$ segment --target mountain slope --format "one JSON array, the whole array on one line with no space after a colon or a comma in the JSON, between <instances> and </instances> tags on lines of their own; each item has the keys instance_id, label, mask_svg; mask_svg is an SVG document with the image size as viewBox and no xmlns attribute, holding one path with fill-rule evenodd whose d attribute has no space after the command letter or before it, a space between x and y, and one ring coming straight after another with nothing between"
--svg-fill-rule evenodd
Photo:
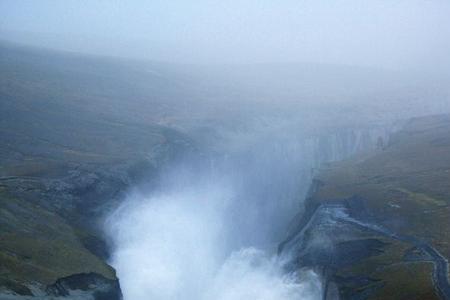
<instances>
[{"instance_id":1,"label":"mountain slope","mask_svg":"<svg viewBox=\"0 0 450 300\"><path fill-rule=\"evenodd\" d=\"M170 128L158 124L154 119L171 92L177 92L171 87L174 83L154 76L146 79L154 86L146 86L158 100L141 105L143 88L139 89L141 74L129 66L104 60L24 48L8 45L1 45L0 54L0 173L0 298L7 299L21 296L24 300L31 296L63 296L77 290L83 290L83 298L120 299L120 290L114 270L107 264L108 250L99 225L102 216L121 199L123 192L142 177L151 175L160 163L174 155L189 143L183 135ZM148 119L142 118L143 114L133 119L133 112L141 107L148 111Z\"/></svg>"},{"instance_id":2,"label":"mountain slope","mask_svg":"<svg viewBox=\"0 0 450 300\"><path fill-rule=\"evenodd\" d=\"M404 74L353 67L306 64L265 64L259 65L197 66L123 60L30 48L0 42L0 191L0 297L40 295L63 295L81 287L91 297L107 297L95 294L106 289L109 299L121 296L114 270L106 263L108 257L108 246L102 234L101 218L123 198L123 193L146 177L155 176L166 163L186 154L199 154L205 149L213 153L227 154L260 138L293 132L310 136L345 128L363 127L391 121L397 118L437 110L436 105L423 106L416 103L422 94L430 95L430 91L438 91L436 97L445 92L404 78ZM403 102L410 97L412 85L417 93L410 102ZM398 108L405 106L409 108L398 113Z\"/></svg>"},{"instance_id":3,"label":"mountain slope","mask_svg":"<svg viewBox=\"0 0 450 300\"><path fill-rule=\"evenodd\" d=\"M450 116L441 115L414 119L408 122L403 129L393 135L388 144L377 152L331 165L320 172L316 178L315 185L305 213L312 221L309 225L303 227L301 234L306 245L296 250L300 261L311 265L322 266L329 279L329 294L338 293L343 299L432 299L449 299L448 262L450 255Z\"/></svg>"}]
</instances>

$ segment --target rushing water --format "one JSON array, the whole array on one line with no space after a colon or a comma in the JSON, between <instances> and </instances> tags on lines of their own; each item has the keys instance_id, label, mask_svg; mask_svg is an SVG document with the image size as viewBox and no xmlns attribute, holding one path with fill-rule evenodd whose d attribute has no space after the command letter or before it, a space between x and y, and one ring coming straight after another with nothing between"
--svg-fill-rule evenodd
<instances>
[{"instance_id":1,"label":"rushing water","mask_svg":"<svg viewBox=\"0 0 450 300\"><path fill-rule=\"evenodd\" d=\"M289 299L318 299L321 287L319 278L311 270L300 274L285 274L283 270L283 262L269 252L251 247L227 251L228 229L223 227L229 222L226 215L227 195L213 188L205 190L183 191L147 198L136 194L113 216L115 223L113 229L117 246L112 265L117 269L125 299L141 300L146 299L215 299L219 300L256 299L278 300Z\"/></svg>"},{"instance_id":2,"label":"rushing water","mask_svg":"<svg viewBox=\"0 0 450 300\"><path fill-rule=\"evenodd\" d=\"M217 160L214 164L198 162L172 166L159 182L158 187L149 192L136 191L130 194L123 204L107 219L107 230L114 243L112 265L116 268L125 300L242 300L322 299L322 286L320 277L311 270L300 270L294 273L286 273L284 266L289 257L280 258L275 253L276 246L283 238L290 220L297 213L311 178L311 170L318 162L337 158L350 153L329 153L340 147L339 140L334 137L314 141L302 140L290 134L271 135L270 140L265 137L225 158ZM321 153L325 153L322 158L317 155Z\"/></svg>"}]
</instances>

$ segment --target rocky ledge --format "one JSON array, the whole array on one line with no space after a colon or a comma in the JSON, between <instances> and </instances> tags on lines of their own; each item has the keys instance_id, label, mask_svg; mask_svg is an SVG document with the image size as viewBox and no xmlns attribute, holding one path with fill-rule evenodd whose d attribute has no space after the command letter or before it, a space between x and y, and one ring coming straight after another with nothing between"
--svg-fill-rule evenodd
<instances>
[{"instance_id":1,"label":"rocky ledge","mask_svg":"<svg viewBox=\"0 0 450 300\"><path fill-rule=\"evenodd\" d=\"M280 245L280 252L294 257L289 267L293 270L304 267L312 267L321 272L326 280L325 299L450 299L448 260L450 256L450 141L450 116L444 115L413 119L407 123L404 128L392 136L388 145L378 151L329 165L321 170L317 176L303 212L295 221L288 239Z\"/></svg>"}]
</instances>

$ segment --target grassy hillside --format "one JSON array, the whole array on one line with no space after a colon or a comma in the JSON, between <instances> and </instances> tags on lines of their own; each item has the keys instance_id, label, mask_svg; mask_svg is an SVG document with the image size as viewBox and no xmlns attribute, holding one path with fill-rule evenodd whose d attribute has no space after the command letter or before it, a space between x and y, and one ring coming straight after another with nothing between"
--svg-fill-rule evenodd
<instances>
[{"instance_id":1,"label":"grassy hillside","mask_svg":"<svg viewBox=\"0 0 450 300\"><path fill-rule=\"evenodd\" d=\"M420 94L436 98L447 91L441 81L437 82L438 88L394 72L342 66L293 64L276 65L268 64L258 65L198 66L124 60L29 48L0 41L0 296L2 287L20 294L30 294L30 285L38 284L45 287L60 278L74 274L94 272L108 278L114 278L114 272L105 262L107 250L98 228L98 219L120 199L123 193L137 178L155 170L159 165L183 152L206 146L225 152L230 139L254 133L255 129L276 134L279 130L304 131L313 134L337 127L355 127L392 120L406 115L435 111L440 105L422 105ZM447 201L443 195L417 191L418 186L412 181L410 185L398 187L396 193L416 199L417 203L433 203L438 206ZM438 150L447 145L444 139L434 141ZM409 107L404 114L398 107ZM436 180L446 180L435 173ZM405 104L404 99L413 99Z\"/></svg>"},{"instance_id":2,"label":"grassy hillside","mask_svg":"<svg viewBox=\"0 0 450 300\"><path fill-rule=\"evenodd\" d=\"M58 215L34 204L11 195L6 187L0 184L0 222L1 226L0 245L0 254L1 268L0 285L11 289L20 294L32 294L27 286L31 283L36 283L44 285L50 285L58 279L74 274L94 272L110 279L115 279L114 270L103 262L101 258L95 255L84 247L82 241L89 233L76 229Z\"/></svg>"},{"instance_id":3,"label":"grassy hillside","mask_svg":"<svg viewBox=\"0 0 450 300\"><path fill-rule=\"evenodd\" d=\"M321 171L317 177L319 188L311 199L311 203L324 204L357 196L367 216L366 222L372 222L397 234L412 237L430 244L446 258L450 257L450 115L428 117L413 119L405 125L404 129L395 134L386 146L375 153L332 165ZM335 277L344 278L365 276L374 280L362 285L351 286L346 283L341 284L342 292L369 289L371 285L378 285L376 292L371 295L370 299L438 299L437 295L432 283L433 264L425 259L412 260L407 258L414 254L420 257L425 255L408 243L380 236L375 234L374 238L382 240L386 244L378 255L371 256L352 265L336 269ZM352 237L346 237L345 241L362 239L360 235L356 234Z\"/></svg>"},{"instance_id":4,"label":"grassy hillside","mask_svg":"<svg viewBox=\"0 0 450 300\"><path fill-rule=\"evenodd\" d=\"M76 274L96 273L107 279L115 279L114 270L104 262L107 255L105 243L98 229L98 220L129 185L134 178L152 170L162 157L171 155L171 149L183 148L176 143L186 143L186 137L172 129L160 124L155 119L163 120L163 114L171 114L171 110L163 105L169 105L182 91L174 81L136 71L132 65L99 58L89 58L1 44L0 49L0 156L0 298L3 290L29 296L34 288L42 290L59 279Z\"/></svg>"}]
</instances>

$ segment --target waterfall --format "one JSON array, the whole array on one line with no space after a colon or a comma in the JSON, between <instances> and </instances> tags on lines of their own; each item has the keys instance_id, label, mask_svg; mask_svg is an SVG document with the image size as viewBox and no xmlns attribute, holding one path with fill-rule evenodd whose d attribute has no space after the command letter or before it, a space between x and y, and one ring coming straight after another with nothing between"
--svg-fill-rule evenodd
<instances>
[{"instance_id":1,"label":"waterfall","mask_svg":"<svg viewBox=\"0 0 450 300\"><path fill-rule=\"evenodd\" d=\"M294 130L264 136L239 151L216 157L213 162L174 164L161 178L157 187L150 192L132 191L117 210L108 218L105 228L113 243L113 254L111 263L117 270L125 300L179 300L235 300L254 299L267 300L302 299L321 299L322 287L320 276L312 270L298 270L287 274L284 267L290 258L276 256L276 247L287 232L289 222L299 210L313 176L312 170L324 163L343 159L359 151L376 147L377 140L387 138L386 130L370 129L347 130L305 138Z\"/></svg>"}]
</instances>

